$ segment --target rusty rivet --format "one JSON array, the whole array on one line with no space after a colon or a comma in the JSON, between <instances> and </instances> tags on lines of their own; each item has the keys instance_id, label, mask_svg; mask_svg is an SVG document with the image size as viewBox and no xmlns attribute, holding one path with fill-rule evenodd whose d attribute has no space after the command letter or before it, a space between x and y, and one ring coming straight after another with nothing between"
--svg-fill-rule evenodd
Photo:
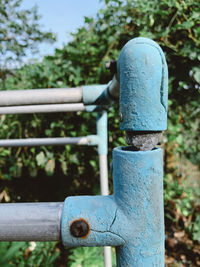
<instances>
[{"instance_id":1,"label":"rusty rivet","mask_svg":"<svg viewBox=\"0 0 200 267\"><path fill-rule=\"evenodd\" d=\"M119 114L119 121L122 122L123 120L123 116L121 112Z\"/></svg>"},{"instance_id":2,"label":"rusty rivet","mask_svg":"<svg viewBox=\"0 0 200 267\"><path fill-rule=\"evenodd\" d=\"M83 219L81 219L73 221L71 225L70 226L70 232L73 236L78 238L79 237L86 237L88 235L89 231L89 226L87 222Z\"/></svg>"}]
</instances>

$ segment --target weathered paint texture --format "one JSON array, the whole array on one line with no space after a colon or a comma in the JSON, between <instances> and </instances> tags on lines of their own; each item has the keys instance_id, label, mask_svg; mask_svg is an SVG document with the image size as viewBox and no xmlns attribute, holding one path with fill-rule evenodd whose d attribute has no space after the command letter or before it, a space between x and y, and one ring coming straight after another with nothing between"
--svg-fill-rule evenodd
<instances>
[{"instance_id":1,"label":"weathered paint texture","mask_svg":"<svg viewBox=\"0 0 200 267\"><path fill-rule=\"evenodd\" d=\"M164 267L164 225L163 202L163 170L162 153L161 149L155 149L151 151L130 151L128 146L123 148L115 148L113 152L113 166L114 196L84 196L70 197L66 199L63 210L61 230L62 240L64 245L73 247L78 246L104 246L108 245L117 247L117 267ZM81 218L87 221L90 227L90 233L84 238L76 238L71 235L70 230L70 226L73 221Z\"/></svg>"},{"instance_id":2,"label":"weathered paint texture","mask_svg":"<svg viewBox=\"0 0 200 267\"><path fill-rule=\"evenodd\" d=\"M79 246L116 246L123 245L125 242L121 236L111 230L112 226L116 219L117 205L113 200L113 196L76 196L66 198L64 205L62 217L62 222L61 229L62 239L64 246L74 247ZM73 221L79 219L83 219L88 222L90 229L89 235L85 238L76 238L71 235L70 230L70 226Z\"/></svg>"},{"instance_id":3,"label":"weathered paint texture","mask_svg":"<svg viewBox=\"0 0 200 267\"><path fill-rule=\"evenodd\" d=\"M115 246L117 254L117 267L164 267L164 218L163 195L163 157L161 149L156 149L144 151L136 151L131 147L115 148L113 152L113 166L114 196L87 196L69 197L65 201L62 218L61 233L63 244L70 247L83 246ZM130 132L140 131L145 132L153 131L154 132L166 130L167 124L167 90L168 76L167 67L164 55L161 49L155 42L145 38L135 38L127 43L121 51L117 64L117 77L120 82L120 99L121 129ZM84 238L74 237L70 232L70 225L76 220L84 219L88 223L90 231ZM105 103L106 95L100 89L97 95L89 100L84 98L86 104L100 104ZM100 115L97 130L98 136L103 140L103 133L101 136L101 125L104 125L105 121ZM89 96L89 89L85 90Z\"/></svg>"},{"instance_id":4,"label":"weathered paint texture","mask_svg":"<svg viewBox=\"0 0 200 267\"><path fill-rule=\"evenodd\" d=\"M114 198L119 210L123 212L123 217L117 216L112 228L112 232L119 231L126 242L124 246L117 247L117 267L164 267L164 218L163 195L163 157L161 149L155 149L151 151L127 151L128 147L123 148L115 148L113 152L113 166L114 188Z\"/></svg>"},{"instance_id":5,"label":"weathered paint texture","mask_svg":"<svg viewBox=\"0 0 200 267\"><path fill-rule=\"evenodd\" d=\"M159 131L166 130L167 126L167 116L168 72L165 57L159 45L153 41L146 38L139 37L131 40L124 46L119 56L117 67L118 78L120 82L120 111L122 115L122 121L120 125L120 129L127 131Z\"/></svg>"}]
</instances>

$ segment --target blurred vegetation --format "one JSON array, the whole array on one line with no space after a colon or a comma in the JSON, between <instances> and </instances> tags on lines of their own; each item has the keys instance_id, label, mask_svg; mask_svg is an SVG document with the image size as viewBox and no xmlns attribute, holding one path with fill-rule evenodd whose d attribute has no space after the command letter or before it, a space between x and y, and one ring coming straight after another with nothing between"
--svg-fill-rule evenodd
<instances>
[{"instance_id":1,"label":"blurred vegetation","mask_svg":"<svg viewBox=\"0 0 200 267\"><path fill-rule=\"evenodd\" d=\"M4 82L8 74L12 74L11 68L19 66L20 60L30 52L37 52L38 48L37 44L45 41L47 42L51 42L55 41L55 37L52 32L42 31L41 26L39 22L40 17L37 11L37 7L33 7L32 9L20 9L22 0L1 0L0 3L0 52L1 56L0 61L0 72L1 86L4 86Z\"/></svg>"},{"instance_id":2,"label":"blurred vegetation","mask_svg":"<svg viewBox=\"0 0 200 267\"><path fill-rule=\"evenodd\" d=\"M5 80L1 76L0 90L6 90L36 88L68 87L98 83L106 83L112 78L110 73L105 69L105 63L113 59L117 59L120 50L127 41L138 36L142 36L152 38L160 44L166 55L169 68L169 114L168 131L164 134L163 142L165 169L165 213L166 235L166 263L168 267L177 266L200 266L200 170L200 73L200 2L189 0L134 0L105 0L105 7L99 11L95 18L85 17L85 23L73 36L73 40L61 49L56 49L55 54L51 56L47 56L40 62L33 64L26 65L7 74ZM77 147L73 146L49 147L0 149L0 201L5 202L42 201L63 201L67 195L99 194L98 167L98 158L95 147ZM0 116L0 138L17 138L61 136L82 136L95 133L95 114L79 113L64 114L24 115ZM13 258L10 253L7 257L7 266L45 266L47 261L49 266L86 266L102 266L102 248L79 248L65 251L60 244L51 245L38 243L33 251L26 255L26 251L30 243L24 243L24 245L16 249L17 253ZM124 145L123 133L119 130L118 117L118 106L109 110L109 161L111 161L111 152L114 146ZM15 251L16 243L1 243L0 251ZM109 174L111 189L112 185L111 173Z\"/></svg>"}]
</instances>

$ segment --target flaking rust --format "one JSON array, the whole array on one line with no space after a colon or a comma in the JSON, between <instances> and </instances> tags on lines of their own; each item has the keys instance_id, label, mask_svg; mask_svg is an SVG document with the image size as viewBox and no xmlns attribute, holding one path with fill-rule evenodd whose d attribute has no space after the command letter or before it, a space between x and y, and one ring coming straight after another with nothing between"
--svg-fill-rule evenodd
<instances>
[{"instance_id":1,"label":"flaking rust","mask_svg":"<svg viewBox=\"0 0 200 267\"><path fill-rule=\"evenodd\" d=\"M133 131L129 131L127 132L126 133L126 140L127 144L131 145L133 150L138 151L144 151L151 150L156 147L155 146L161 142L162 138L162 132L147 132L137 131L139 132Z\"/></svg>"}]
</instances>

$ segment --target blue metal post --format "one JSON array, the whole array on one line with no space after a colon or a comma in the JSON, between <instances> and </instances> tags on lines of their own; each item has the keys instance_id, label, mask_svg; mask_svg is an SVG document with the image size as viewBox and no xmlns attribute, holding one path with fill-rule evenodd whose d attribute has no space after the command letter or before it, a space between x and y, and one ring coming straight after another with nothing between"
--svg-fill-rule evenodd
<instances>
[{"instance_id":1,"label":"blue metal post","mask_svg":"<svg viewBox=\"0 0 200 267\"><path fill-rule=\"evenodd\" d=\"M123 48L117 62L118 78L120 82L120 106L121 120L120 129L127 131L162 131L167 129L167 110L168 88L168 70L164 54L158 44L153 41L146 38L136 38L129 41Z\"/></svg>"},{"instance_id":2,"label":"blue metal post","mask_svg":"<svg viewBox=\"0 0 200 267\"><path fill-rule=\"evenodd\" d=\"M164 224L163 189L163 166L162 157L163 157L161 149L155 149L151 151L129 151L127 147L114 149L113 155L114 187L114 199L118 207L118 213L124 213L121 217L116 214L115 222L112 227L113 232L121 230L120 233L126 242L123 246L119 246L116 248L117 256L117 267L126 267L164 267Z\"/></svg>"},{"instance_id":3,"label":"blue metal post","mask_svg":"<svg viewBox=\"0 0 200 267\"><path fill-rule=\"evenodd\" d=\"M129 151L126 147L114 149L113 155L114 196L86 196L70 197L66 199L63 210L62 229L61 233L64 246L103 246L108 245L117 247L117 266L124 267L124 266L139 267L150 267L154 266L159 267L164 266L164 230L162 177L163 177L162 169L163 165L162 160L162 153L161 149L155 149L151 151ZM79 238L75 237L71 234L71 226L76 220L86 222L88 226L88 231L86 235Z\"/></svg>"},{"instance_id":4,"label":"blue metal post","mask_svg":"<svg viewBox=\"0 0 200 267\"><path fill-rule=\"evenodd\" d=\"M114 196L86 196L70 197L65 200L62 217L61 234L64 246L104 246L108 245L116 247L117 259L117 267L164 267L164 230L163 185L163 169L162 150L156 148L145 151L135 151L132 146L115 148L113 152L113 166ZM160 47L154 42L145 38L135 38L127 43L121 51L117 64L117 77L120 84L120 117L121 123L120 128L130 134L136 134L145 133L145 138L151 137L154 132L159 133L167 128L167 67L164 55Z\"/></svg>"}]
</instances>

